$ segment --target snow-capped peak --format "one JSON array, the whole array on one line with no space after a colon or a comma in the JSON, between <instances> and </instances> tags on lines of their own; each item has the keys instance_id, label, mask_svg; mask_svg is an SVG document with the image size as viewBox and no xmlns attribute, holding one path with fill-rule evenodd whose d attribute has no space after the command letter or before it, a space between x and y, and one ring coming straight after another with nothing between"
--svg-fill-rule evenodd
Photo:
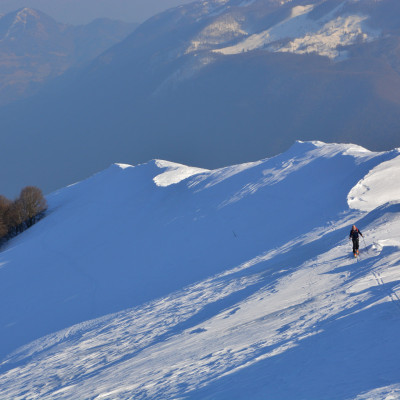
<instances>
[{"instance_id":1,"label":"snow-capped peak","mask_svg":"<svg viewBox=\"0 0 400 400\"><path fill-rule=\"evenodd\" d=\"M20 9L13 13L7 14L13 17L8 22L9 25L8 28L2 36L1 40L16 40L19 36L24 35L28 35L31 33L30 30L36 24L41 22L43 18L50 19L49 18L37 10L25 7L25 8ZM35 34L37 29L38 33L44 34L44 28L42 25L39 29L35 28Z\"/></svg>"},{"instance_id":2,"label":"snow-capped peak","mask_svg":"<svg viewBox=\"0 0 400 400\"><path fill-rule=\"evenodd\" d=\"M30 18L34 19L38 19L40 17L37 11L33 9L25 7L17 11L13 24L14 26L20 24L25 26Z\"/></svg>"},{"instance_id":3,"label":"snow-capped peak","mask_svg":"<svg viewBox=\"0 0 400 400\"><path fill-rule=\"evenodd\" d=\"M30 16L38 17L36 16L38 16L37 11L36 11L33 9L25 7L25 8L20 9L17 14L18 17L22 18L26 18Z\"/></svg>"},{"instance_id":4,"label":"snow-capped peak","mask_svg":"<svg viewBox=\"0 0 400 400\"><path fill-rule=\"evenodd\" d=\"M153 179L157 186L165 187L174 184L178 183L192 176L206 172L209 170L193 167L189 167L181 164L175 163L170 162L162 160L155 160L156 165L160 168L166 170L158 175Z\"/></svg>"}]
</instances>

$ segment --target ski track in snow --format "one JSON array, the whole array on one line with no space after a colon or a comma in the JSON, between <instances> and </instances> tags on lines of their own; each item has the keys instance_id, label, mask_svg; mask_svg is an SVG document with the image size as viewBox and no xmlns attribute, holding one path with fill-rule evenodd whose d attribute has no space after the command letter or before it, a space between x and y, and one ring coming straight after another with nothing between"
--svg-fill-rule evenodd
<instances>
[{"instance_id":1,"label":"ski track in snow","mask_svg":"<svg viewBox=\"0 0 400 400\"><path fill-rule=\"evenodd\" d=\"M298 141L288 152L270 159L211 171L196 169L158 160L139 166L115 165L85 181L57 192L49 198L51 209L47 217L8 246L0 256L0 272L20 274L21 265L28 262L20 253L27 249L34 263L36 239L44 244L36 253L46 271L48 283L34 282L44 290L55 279L70 279L66 271L74 270L72 292L52 296L70 313L88 307L87 315L92 315L102 307L101 296L119 302L120 310L55 331L26 342L4 356L0 365L0 399L247 399L251 390L251 399L398 399L400 393L397 334L400 323L400 200L398 192L374 183L387 171L391 180L399 164L397 152L373 153L357 146ZM19 332L25 300L2 286L2 294L13 301L2 306L21 313L1 320L2 343L9 339L7 328ZM110 203L116 238L109 250L102 223L73 238L75 223L84 223L100 213L107 228ZM133 262L151 278L153 295L140 297L140 282L135 282L127 268ZM352 259L348 231L354 221L364 234L359 260ZM170 293L159 296L156 287L160 270L152 270L152 263L174 264L162 277ZM142 236L150 241L154 252L162 252L160 257L138 248L130 249L128 244ZM104 285L102 279L111 279L106 273L111 261L116 274L127 274ZM129 300L119 299L117 292L125 290L122 282L130 279L132 288L125 293ZM33 295L33 314L36 308L49 312ZM124 229L128 204L132 216L129 229ZM146 299L131 307L124 307L136 297ZM360 182L367 182L371 190L364 194ZM45 323L45 318L36 313L34 323ZM117 203L105 194L110 191L119 199ZM185 284L176 288L173 283L179 279ZM46 223L54 226L49 233ZM180 253L175 260L173 249ZM94 251L101 254L92 259Z\"/></svg>"}]
</instances>

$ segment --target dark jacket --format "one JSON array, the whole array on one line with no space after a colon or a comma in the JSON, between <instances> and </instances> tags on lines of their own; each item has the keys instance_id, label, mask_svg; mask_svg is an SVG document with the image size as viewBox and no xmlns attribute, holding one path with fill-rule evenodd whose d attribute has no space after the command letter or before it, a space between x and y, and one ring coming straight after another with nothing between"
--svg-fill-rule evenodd
<instances>
[{"instance_id":1,"label":"dark jacket","mask_svg":"<svg viewBox=\"0 0 400 400\"><path fill-rule=\"evenodd\" d=\"M361 232L357 227L355 230L353 228L350 232L349 238L351 238L353 240L357 240L359 239L359 235L363 236Z\"/></svg>"}]
</instances>

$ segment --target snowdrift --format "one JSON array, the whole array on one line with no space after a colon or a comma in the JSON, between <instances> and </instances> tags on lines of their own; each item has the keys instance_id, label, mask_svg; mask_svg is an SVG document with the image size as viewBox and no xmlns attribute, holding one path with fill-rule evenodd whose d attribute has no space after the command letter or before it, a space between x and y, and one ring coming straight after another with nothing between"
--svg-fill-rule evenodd
<instances>
[{"instance_id":1,"label":"snowdrift","mask_svg":"<svg viewBox=\"0 0 400 400\"><path fill-rule=\"evenodd\" d=\"M398 368L400 313L400 192L399 188L400 150L376 154L356 145L297 142L286 152L270 159L209 171L158 160L135 166L116 164L86 180L49 195L49 212L46 218L4 247L0 255L0 399L57 399L341 399L400 398L400 372ZM359 259L353 259L347 233L354 222L365 235Z\"/></svg>"}]
</instances>

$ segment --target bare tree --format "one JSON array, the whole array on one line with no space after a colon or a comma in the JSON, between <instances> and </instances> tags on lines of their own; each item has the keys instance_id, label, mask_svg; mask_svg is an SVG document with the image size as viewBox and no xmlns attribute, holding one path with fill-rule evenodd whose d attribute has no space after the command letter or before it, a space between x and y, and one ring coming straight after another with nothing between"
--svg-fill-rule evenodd
<instances>
[{"instance_id":1,"label":"bare tree","mask_svg":"<svg viewBox=\"0 0 400 400\"><path fill-rule=\"evenodd\" d=\"M0 215L4 215L4 214L6 210L11 204L12 202L4 196L2 195L0 195Z\"/></svg>"},{"instance_id":2,"label":"bare tree","mask_svg":"<svg viewBox=\"0 0 400 400\"><path fill-rule=\"evenodd\" d=\"M2 215L0 215L0 244L2 239L7 235L8 231L7 225L5 223Z\"/></svg>"},{"instance_id":3,"label":"bare tree","mask_svg":"<svg viewBox=\"0 0 400 400\"><path fill-rule=\"evenodd\" d=\"M6 219L7 210L8 210L12 202L4 196L0 195L0 239L5 237L7 235L8 231L8 227Z\"/></svg>"},{"instance_id":4,"label":"bare tree","mask_svg":"<svg viewBox=\"0 0 400 400\"><path fill-rule=\"evenodd\" d=\"M47 208L47 203L42 192L39 188L32 186L23 188L19 198L14 201L10 201L5 197L0 195L0 239L7 239L17 235L31 226L41 218L42 218Z\"/></svg>"},{"instance_id":5,"label":"bare tree","mask_svg":"<svg viewBox=\"0 0 400 400\"><path fill-rule=\"evenodd\" d=\"M22 223L26 224L26 228L32 226L36 221L42 217L47 208L47 202L43 195L42 191L38 188L34 186L29 186L22 189L20 196L18 200L17 208L20 207L23 218Z\"/></svg>"},{"instance_id":6,"label":"bare tree","mask_svg":"<svg viewBox=\"0 0 400 400\"><path fill-rule=\"evenodd\" d=\"M5 221L9 231L9 236L14 236L18 234L23 232L26 227L24 225L25 216L24 213L22 203L19 198L13 202L7 210L5 214Z\"/></svg>"}]
</instances>

